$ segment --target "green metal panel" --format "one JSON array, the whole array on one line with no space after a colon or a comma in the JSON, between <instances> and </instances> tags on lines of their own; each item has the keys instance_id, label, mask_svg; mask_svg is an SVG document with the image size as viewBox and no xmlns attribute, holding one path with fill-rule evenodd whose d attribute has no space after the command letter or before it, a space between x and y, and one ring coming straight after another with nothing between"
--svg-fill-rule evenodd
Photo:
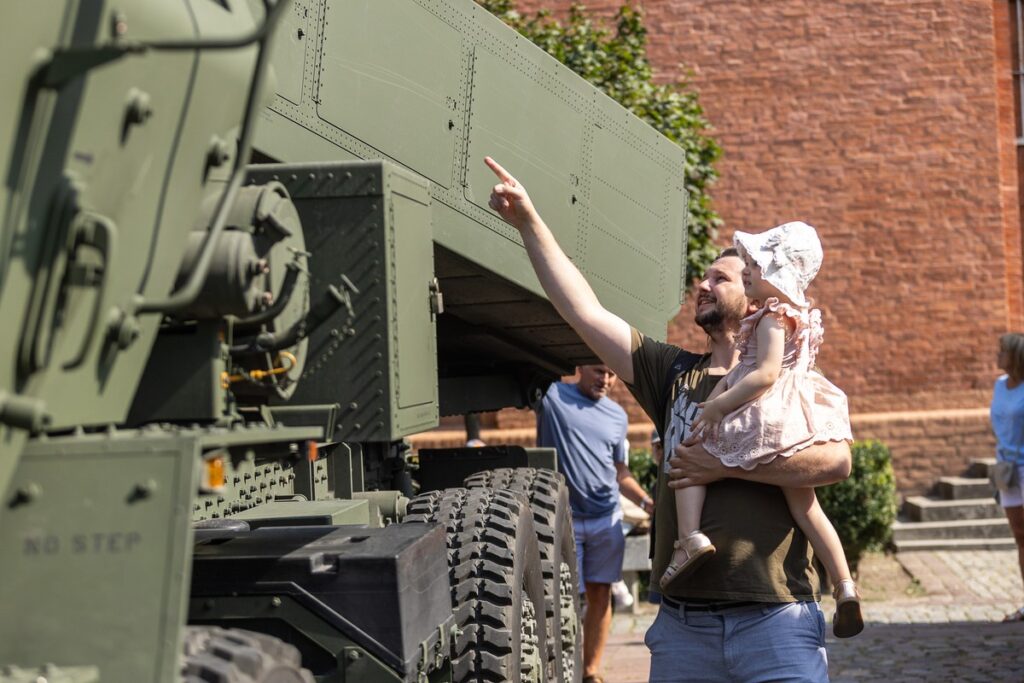
<instances>
[{"instance_id":1,"label":"green metal panel","mask_svg":"<svg viewBox=\"0 0 1024 683\"><path fill-rule=\"evenodd\" d=\"M311 23L315 20L305 2L292 2L282 19L274 40L275 60L284 67L282 71L287 74L304 74L306 69L307 49ZM301 103L305 78L276 79L276 91L278 95L297 105Z\"/></svg>"},{"instance_id":2,"label":"green metal panel","mask_svg":"<svg viewBox=\"0 0 1024 683\"><path fill-rule=\"evenodd\" d=\"M449 187L457 137L453 131L454 106L460 94L463 80L461 37L456 29L422 6L402 0L350 0L326 4L317 110L320 118L382 153L400 159L409 167L443 187Z\"/></svg>"},{"instance_id":3,"label":"green metal panel","mask_svg":"<svg viewBox=\"0 0 1024 683\"><path fill-rule=\"evenodd\" d=\"M110 42L115 10L122 13L127 40L193 39L210 34L237 35L254 26L245 2L152 3L145 0L126 0L116 5L92 2L44 3L27 14L17 4L4 3L0 20L12 28L2 47L7 98L0 114L4 166L3 221L0 231L0 318L11 323L0 328L0 348L11 350L0 364L0 391L42 400L55 428L123 421L154 339L160 315L146 315L136 320L138 336L123 349L112 343L119 319L131 319L139 294L152 298L168 295L202 199L220 190L206 187L206 159L211 139L238 126L252 73L254 50L148 52L122 57L50 89L32 80L48 55L70 44L81 47ZM133 124L131 111L149 110Z\"/></svg>"},{"instance_id":4,"label":"green metal panel","mask_svg":"<svg viewBox=\"0 0 1024 683\"><path fill-rule=\"evenodd\" d=\"M498 45L478 45L474 55L472 86L473 107L469 119L467 179L466 196L475 206L489 213L488 202L496 177L482 162L485 155L500 159L529 190L531 198L567 254L572 257L578 253L582 218L578 212L580 178L583 173L584 155L584 138L587 128L588 92L581 81L567 81L574 89L558 81L552 60L542 53L529 51L494 53L505 46ZM486 225L519 243L518 233L509 226L488 220Z\"/></svg>"},{"instance_id":5,"label":"green metal panel","mask_svg":"<svg viewBox=\"0 0 1024 683\"><path fill-rule=\"evenodd\" d=\"M143 372L138 393L127 418L130 424L136 425L154 421L214 421L225 418L229 411L221 384L221 375L227 370L222 342L218 337L220 324L204 321L182 333L163 334L158 336L151 350L151 358Z\"/></svg>"},{"instance_id":6,"label":"green metal panel","mask_svg":"<svg viewBox=\"0 0 1024 683\"><path fill-rule=\"evenodd\" d=\"M287 162L384 157L431 179L434 243L473 266L479 297L468 309L455 303L445 314L533 356L548 371L561 371L592 357L571 330L552 314L516 233L486 208L486 197L494 182L482 162L482 155L494 155L524 181L560 242L591 282L603 304L652 337L664 338L667 322L678 310L685 249L683 151L469 0L303 0L316 15L301 75L282 62L275 63L280 80L303 81L313 95L299 105L278 96L261 122L255 145L271 158ZM509 306L509 315L485 319L488 304ZM442 285L453 275L439 268Z\"/></svg>"},{"instance_id":7,"label":"green metal panel","mask_svg":"<svg viewBox=\"0 0 1024 683\"><path fill-rule=\"evenodd\" d=\"M628 293L616 286L606 296L607 302L640 300L654 309L673 310L687 289L685 280L687 196L679 163L671 161L680 150L664 136L645 136L637 134L635 118L602 93L594 93L596 118L586 196L594 231L580 260L589 277L608 280L614 272L649 272L653 276L635 282L635 290Z\"/></svg>"},{"instance_id":8,"label":"green metal panel","mask_svg":"<svg viewBox=\"0 0 1024 683\"><path fill-rule=\"evenodd\" d=\"M26 430L0 427L0 492L6 491L11 478L15 472L20 455L28 438Z\"/></svg>"},{"instance_id":9,"label":"green metal panel","mask_svg":"<svg viewBox=\"0 0 1024 683\"><path fill-rule=\"evenodd\" d=\"M33 119L42 120L51 117L54 98L51 93L37 103L34 112L26 108L24 102L13 94L24 92L26 75L34 69L39 62L38 45L54 45L66 31L69 9L64 3L44 3L25 13L23 7L15 3L1 3L0 8L0 25L18 28L6 32L2 49L4 67L0 72L0 88L8 95L0 99L0 139L11 156L35 154L32 149L41 143L38 135L30 140L26 129ZM9 215L25 199L12 186L19 173L27 174L29 169L8 168L7 181L0 184L0 307L8 323L0 327L0 348L9 350L0 364L0 400L6 400L15 389L16 381L13 355L19 339L20 329L13 322L25 303L30 275L25 264L11 258L11 241L14 235L14 226L10 225ZM0 425L0 492L5 491L27 436L25 430ZM15 295L7 294L8 287L21 289ZM12 264L17 271L11 274Z\"/></svg>"},{"instance_id":10,"label":"green metal panel","mask_svg":"<svg viewBox=\"0 0 1024 683\"><path fill-rule=\"evenodd\" d=\"M222 490L201 495L194 499L192 505L192 518L197 521L232 516L273 501L275 496L289 496L296 493L296 473L294 468L283 468L279 462L265 462L257 463L251 458L245 458L229 464L226 468L227 485Z\"/></svg>"},{"instance_id":11,"label":"green metal panel","mask_svg":"<svg viewBox=\"0 0 1024 683\"><path fill-rule=\"evenodd\" d=\"M365 500L347 500L295 501L276 501L237 514L232 518L248 521L255 526L328 525L370 525L369 503Z\"/></svg>"},{"instance_id":12,"label":"green metal panel","mask_svg":"<svg viewBox=\"0 0 1024 683\"><path fill-rule=\"evenodd\" d=\"M422 179L397 166L385 164L383 168L386 229L383 236L386 241L387 271L392 281L388 301L389 331L393 361L391 369L391 418L392 426L390 438L377 440L391 440L437 426L439 417L438 403L436 335L431 307L431 285L434 273L429 185Z\"/></svg>"},{"instance_id":13,"label":"green metal panel","mask_svg":"<svg viewBox=\"0 0 1024 683\"><path fill-rule=\"evenodd\" d=\"M30 12L25 12L24 7L14 3L3 3L0 7L0 24L18 29L6 31L3 49L4 67L0 72L0 86L8 95L0 100L0 139L6 142L13 153L19 149L20 142L21 151L28 152L25 148L30 141L25 136L28 115L32 113L23 109L25 103L13 94L23 92L25 88L25 77L39 64L40 56L35 49L40 45L55 45L67 31L66 23L70 18L70 9L67 3L41 3ZM0 280L7 273L11 233L6 217L13 199L11 183L5 182L0 185L0 215L6 218L0 222ZM51 95L38 105L37 116L48 116L54 99Z\"/></svg>"},{"instance_id":14,"label":"green metal panel","mask_svg":"<svg viewBox=\"0 0 1024 683\"><path fill-rule=\"evenodd\" d=\"M403 172L388 173L390 196L389 272L394 280L393 296L389 303L392 346L398 353L393 368L393 384L397 388L396 409L402 412L401 421L414 430L437 419L436 341L433 332L434 322L430 299L430 285L434 277L430 201L427 185Z\"/></svg>"},{"instance_id":15,"label":"green metal panel","mask_svg":"<svg viewBox=\"0 0 1024 683\"><path fill-rule=\"evenodd\" d=\"M558 471L557 460L557 450L553 448L544 448L536 447L534 448L526 448L527 458L530 467L537 468L543 468Z\"/></svg>"},{"instance_id":16,"label":"green metal panel","mask_svg":"<svg viewBox=\"0 0 1024 683\"><path fill-rule=\"evenodd\" d=\"M346 279L359 291L352 296L352 315L340 309L311 334L303 376L290 403L339 404L341 408L334 435L327 435L328 440L389 442L438 424L436 332L431 311L431 282L433 278L431 202L427 181L406 170L386 162L356 162L345 164L270 165L253 167L250 175L255 183L275 178L286 186L300 214L310 253L311 297L316 301L330 284L347 289Z\"/></svg>"},{"instance_id":17,"label":"green metal panel","mask_svg":"<svg viewBox=\"0 0 1024 683\"><path fill-rule=\"evenodd\" d=\"M192 501L192 519L196 521L226 517L271 503L279 496L284 497L299 494L312 499L321 478L320 490L326 490L327 464L321 460L311 465L305 457L307 441L320 441L323 437L322 428L312 426L298 427L276 426L272 428L238 426L233 429L214 428L201 433L201 447L204 454L225 455L224 470L225 484L221 489L196 496Z\"/></svg>"},{"instance_id":18,"label":"green metal panel","mask_svg":"<svg viewBox=\"0 0 1024 683\"><path fill-rule=\"evenodd\" d=\"M60 666L97 666L103 681L177 681L179 633L184 618L191 536L186 502L192 497L199 444L197 437L155 432L63 437L32 442L26 449L7 495L0 528L4 580L0 581L0 662L31 667L48 661Z\"/></svg>"},{"instance_id":19,"label":"green metal panel","mask_svg":"<svg viewBox=\"0 0 1024 683\"><path fill-rule=\"evenodd\" d=\"M328 460L331 492L333 496L343 499L352 498L355 493L364 490L363 461L361 448L357 445L351 445L343 443L329 444L330 454Z\"/></svg>"}]
</instances>

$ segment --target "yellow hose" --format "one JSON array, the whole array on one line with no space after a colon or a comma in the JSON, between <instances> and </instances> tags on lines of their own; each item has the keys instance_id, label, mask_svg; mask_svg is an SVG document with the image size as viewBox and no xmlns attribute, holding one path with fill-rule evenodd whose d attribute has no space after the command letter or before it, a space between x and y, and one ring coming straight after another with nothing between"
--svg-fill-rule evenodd
<instances>
[{"instance_id":1,"label":"yellow hose","mask_svg":"<svg viewBox=\"0 0 1024 683\"><path fill-rule=\"evenodd\" d=\"M297 364L297 359L293 354L287 351L280 351L274 362L274 367L268 370L255 369L247 374L237 374L229 375L225 378L228 384L249 380L249 379L259 381L271 376L285 374L294 368ZM280 365L282 360L287 361L287 366Z\"/></svg>"}]
</instances>

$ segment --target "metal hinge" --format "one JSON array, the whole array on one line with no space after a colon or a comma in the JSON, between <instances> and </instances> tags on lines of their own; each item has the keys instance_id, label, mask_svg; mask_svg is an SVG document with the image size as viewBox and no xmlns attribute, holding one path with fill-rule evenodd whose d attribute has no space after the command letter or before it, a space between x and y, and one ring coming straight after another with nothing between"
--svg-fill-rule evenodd
<instances>
[{"instance_id":1,"label":"metal hinge","mask_svg":"<svg viewBox=\"0 0 1024 683\"><path fill-rule=\"evenodd\" d=\"M435 277L429 282L429 300L432 319L444 312L444 302L438 279Z\"/></svg>"}]
</instances>

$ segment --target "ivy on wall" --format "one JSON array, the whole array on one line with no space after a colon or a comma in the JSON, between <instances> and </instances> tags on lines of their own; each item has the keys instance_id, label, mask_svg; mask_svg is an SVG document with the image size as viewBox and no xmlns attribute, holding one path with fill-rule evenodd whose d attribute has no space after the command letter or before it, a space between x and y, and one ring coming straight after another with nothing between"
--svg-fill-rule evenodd
<instances>
[{"instance_id":1,"label":"ivy on wall","mask_svg":"<svg viewBox=\"0 0 1024 683\"><path fill-rule=\"evenodd\" d=\"M653 73L647 54L647 33L640 10L626 3L617 11L614 30L595 23L582 5L572 5L564 24L545 9L528 18L515 9L515 0L477 0L477 2L681 147L685 153L684 182L689 195L689 233L687 275L690 279L700 276L719 250L712 242L722 221L713 210L708 190L718 176L713 164L721 157L721 149L708 133L710 127L698 99L698 94L682 75L676 83L653 83Z\"/></svg>"}]
</instances>

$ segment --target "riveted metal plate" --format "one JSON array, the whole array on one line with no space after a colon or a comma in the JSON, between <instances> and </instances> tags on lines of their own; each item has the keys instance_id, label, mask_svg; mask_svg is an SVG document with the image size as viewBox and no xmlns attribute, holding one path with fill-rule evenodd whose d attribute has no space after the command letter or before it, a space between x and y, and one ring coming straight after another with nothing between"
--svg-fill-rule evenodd
<instances>
[{"instance_id":1,"label":"riveted metal plate","mask_svg":"<svg viewBox=\"0 0 1024 683\"><path fill-rule=\"evenodd\" d=\"M317 111L320 118L376 149L395 158L442 187L449 187L457 137L449 123L455 115L452 106L460 94L462 45L458 31L420 5L403 0L356 0L328 3L326 7Z\"/></svg>"}]
</instances>

